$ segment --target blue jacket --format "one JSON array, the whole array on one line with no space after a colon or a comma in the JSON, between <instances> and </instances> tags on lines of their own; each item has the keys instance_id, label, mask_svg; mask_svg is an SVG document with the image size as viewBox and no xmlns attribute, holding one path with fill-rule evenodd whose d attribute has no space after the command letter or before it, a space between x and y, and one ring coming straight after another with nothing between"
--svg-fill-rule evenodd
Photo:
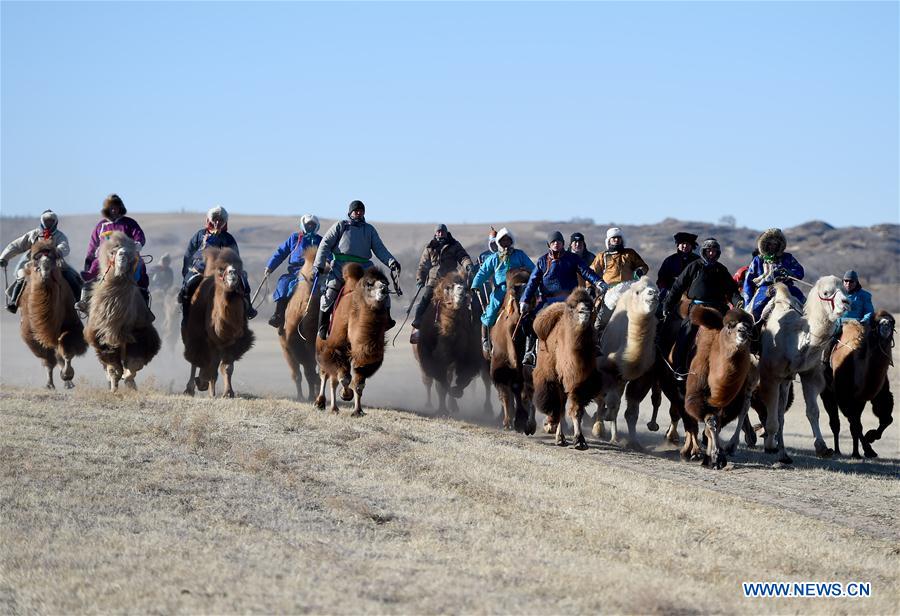
<instances>
[{"instance_id":1,"label":"blue jacket","mask_svg":"<svg viewBox=\"0 0 900 616\"><path fill-rule=\"evenodd\" d=\"M594 285L602 279L589 267L584 262L581 257L571 252L563 251L558 258L552 259L549 253L544 254L538 259L537 266L532 272L521 299L522 302L529 302L538 290L544 300L558 295L570 293L578 284L578 274Z\"/></svg>"},{"instance_id":2,"label":"blue jacket","mask_svg":"<svg viewBox=\"0 0 900 616\"><path fill-rule=\"evenodd\" d=\"M864 323L868 321L873 317L874 309L871 293L859 287L855 292L847 294L848 299L850 302L850 308L846 314L839 320L842 323L848 320L857 320Z\"/></svg>"},{"instance_id":3,"label":"blue jacket","mask_svg":"<svg viewBox=\"0 0 900 616\"><path fill-rule=\"evenodd\" d=\"M274 251L266 266L268 270L273 271L280 266L285 259L288 259L288 273L293 275L302 268L304 261L303 255L306 249L310 247L317 247L323 238L319 235L314 233L302 234L296 231Z\"/></svg>"},{"instance_id":4,"label":"blue jacket","mask_svg":"<svg viewBox=\"0 0 900 616\"><path fill-rule=\"evenodd\" d=\"M480 267L472 282L471 288L476 289L489 280L493 281L496 290L501 290L505 293L507 272L511 269L524 268L531 272L535 267L533 262L523 251L514 248L504 259L499 252L490 255Z\"/></svg>"},{"instance_id":5,"label":"blue jacket","mask_svg":"<svg viewBox=\"0 0 900 616\"><path fill-rule=\"evenodd\" d=\"M207 247L230 248L239 254L238 244L232 235L226 231L222 231L216 234L210 234L205 228L197 231L191 239L185 252L183 260L182 277L186 277L189 271L192 267L198 271L202 271L205 266L203 252Z\"/></svg>"},{"instance_id":6,"label":"blue jacket","mask_svg":"<svg viewBox=\"0 0 900 616\"><path fill-rule=\"evenodd\" d=\"M744 283L743 292L745 303L749 305L753 299L758 289L753 280L763 274L765 262L760 255L754 257L747 272ZM803 280L804 274L804 269L800 263L789 253L785 252L775 263L775 269L785 269L790 276ZM764 288L769 286L771 282L765 281L759 285L759 288ZM788 279L783 282L789 286L793 286L793 281Z\"/></svg>"}]
</instances>

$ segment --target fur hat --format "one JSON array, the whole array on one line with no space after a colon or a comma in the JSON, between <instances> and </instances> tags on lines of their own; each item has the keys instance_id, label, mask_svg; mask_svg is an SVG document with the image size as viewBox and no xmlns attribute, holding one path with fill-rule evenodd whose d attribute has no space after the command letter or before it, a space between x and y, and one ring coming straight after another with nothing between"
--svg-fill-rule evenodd
<instances>
[{"instance_id":1,"label":"fur hat","mask_svg":"<svg viewBox=\"0 0 900 616\"><path fill-rule=\"evenodd\" d=\"M300 222L300 228L305 232L313 233L317 233L320 227L320 223L318 218L314 215L310 214L306 214L301 217ZM314 223L314 229L311 231L307 231L306 226L311 223Z\"/></svg>"},{"instance_id":2,"label":"fur hat","mask_svg":"<svg viewBox=\"0 0 900 616\"><path fill-rule=\"evenodd\" d=\"M564 244L564 237L561 232L557 230L548 234L547 241L548 247L553 241L558 241Z\"/></svg>"},{"instance_id":3,"label":"fur hat","mask_svg":"<svg viewBox=\"0 0 900 616\"><path fill-rule=\"evenodd\" d=\"M113 193L105 197L102 207L101 212L104 217L109 218L111 217L111 211L113 206L117 206L120 211L120 216L126 215L127 211L121 198L117 194Z\"/></svg>"},{"instance_id":4,"label":"fur hat","mask_svg":"<svg viewBox=\"0 0 900 616\"><path fill-rule=\"evenodd\" d=\"M765 258L777 258L782 256L786 248L786 239L782 231L777 228L771 228L761 233L757 241L757 247L761 255Z\"/></svg>"},{"instance_id":5,"label":"fur hat","mask_svg":"<svg viewBox=\"0 0 900 616\"><path fill-rule=\"evenodd\" d=\"M348 207L348 216L353 212L360 209L365 213L365 207L364 203L358 200L353 200Z\"/></svg>"},{"instance_id":6,"label":"fur hat","mask_svg":"<svg viewBox=\"0 0 900 616\"><path fill-rule=\"evenodd\" d=\"M612 227L607 230L606 235L606 246L608 250L610 247L610 240L615 237L619 237L622 241L621 244L623 248L625 245L625 239L623 234L621 228L616 227Z\"/></svg>"},{"instance_id":7,"label":"fur hat","mask_svg":"<svg viewBox=\"0 0 900 616\"><path fill-rule=\"evenodd\" d=\"M515 242L514 236L508 228L504 227L497 232L496 241L499 249L500 241L505 237L509 237L512 241L514 245Z\"/></svg>"},{"instance_id":8,"label":"fur hat","mask_svg":"<svg viewBox=\"0 0 900 616\"><path fill-rule=\"evenodd\" d=\"M217 218L224 223L228 223L228 211L223 207L218 205L208 210L206 218L207 222L211 222L213 218Z\"/></svg>"},{"instance_id":9,"label":"fur hat","mask_svg":"<svg viewBox=\"0 0 900 616\"><path fill-rule=\"evenodd\" d=\"M693 244L693 246L697 247L697 235L690 233L681 231L683 232L677 232L673 237L676 244L685 243Z\"/></svg>"},{"instance_id":10,"label":"fur hat","mask_svg":"<svg viewBox=\"0 0 900 616\"><path fill-rule=\"evenodd\" d=\"M51 232L55 230L58 224L58 217L54 211L48 209L42 212L40 219L40 224L41 228L45 229Z\"/></svg>"}]
</instances>

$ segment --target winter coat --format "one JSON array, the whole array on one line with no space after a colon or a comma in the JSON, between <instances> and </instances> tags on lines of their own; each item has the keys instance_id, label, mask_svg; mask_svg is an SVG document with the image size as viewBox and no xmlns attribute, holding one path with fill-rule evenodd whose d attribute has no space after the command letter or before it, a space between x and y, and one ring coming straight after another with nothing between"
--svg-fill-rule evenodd
<instances>
[{"instance_id":1,"label":"winter coat","mask_svg":"<svg viewBox=\"0 0 900 616\"><path fill-rule=\"evenodd\" d=\"M698 259L689 263L673 284L667 296L665 304L667 312L674 312L683 294L689 299L710 305L720 309L726 307L738 288L727 268L719 262L705 263L703 259Z\"/></svg>"},{"instance_id":2,"label":"winter coat","mask_svg":"<svg viewBox=\"0 0 900 616\"><path fill-rule=\"evenodd\" d=\"M491 254L481 266L473 279L471 287L475 289L489 281L493 281L495 289L501 289L505 294L507 272L512 269L523 268L530 272L534 270L535 265L524 252L513 247L505 258L499 252Z\"/></svg>"},{"instance_id":3,"label":"winter coat","mask_svg":"<svg viewBox=\"0 0 900 616\"><path fill-rule=\"evenodd\" d=\"M174 272L170 266L158 265L153 267L150 273L151 282L154 287L161 290L167 290L174 282Z\"/></svg>"},{"instance_id":4,"label":"winter coat","mask_svg":"<svg viewBox=\"0 0 900 616\"><path fill-rule=\"evenodd\" d=\"M863 323L867 322L873 317L874 309L871 293L861 288L859 288L852 293L846 294L850 303L850 309L840 319L841 324L849 320L857 320Z\"/></svg>"},{"instance_id":5,"label":"winter coat","mask_svg":"<svg viewBox=\"0 0 900 616\"><path fill-rule=\"evenodd\" d=\"M656 284L661 293L671 288L677 278L688 264L700 258L699 255L693 252L685 253L677 252L665 258L659 269Z\"/></svg>"},{"instance_id":6,"label":"winter coat","mask_svg":"<svg viewBox=\"0 0 900 616\"><path fill-rule=\"evenodd\" d=\"M9 243L0 255L0 259L8 261L20 254L26 254L26 260L30 259L30 249L37 241L43 239L43 230L39 227L28 232ZM50 238L55 245L60 256L64 257L68 256L70 249L67 237L57 228L50 234Z\"/></svg>"},{"instance_id":7,"label":"winter coat","mask_svg":"<svg viewBox=\"0 0 900 616\"><path fill-rule=\"evenodd\" d=\"M774 280L774 274L780 270L784 270L788 275L800 279L804 278L804 268L791 254L786 252L770 261L766 261L760 254L753 258L746 275L743 287L743 293L745 304L750 305L758 292L763 295ZM789 279L781 280L789 287L793 287L794 283Z\"/></svg>"},{"instance_id":8,"label":"winter coat","mask_svg":"<svg viewBox=\"0 0 900 616\"><path fill-rule=\"evenodd\" d=\"M209 233L206 228L202 228L195 233L189 242L183 258L182 277L187 278L189 271L193 269L200 274L205 270L204 251L207 247L230 248L239 254L238 244L232 235L227 231L221 231L215 234Z\"/></svg>"},{"instance_id":9,"label":"winter coat","mask_svg":"<svg viewBox=\"0 0 900 616\"><path fill-rule=\"evenodd\" d=\"M374 226L362 220L347 220L337 221L327 232L319 245L314 264L314 268L321 269L333 258L338 264L349 261L364 263L369 263L373 253L383 263L389 267L396 263L395 259L385 246Z\"/></svg>"},{"instance_id":10,"label":"winter coat","mask_svg":"<svg viewBox=\"0 0 900 616\"><path fill-rule=\"evenodd\" d=\"M627 281L634 280L634 271L642 267L645 271L649 271L649 267L635 250L629 248L624 248L618 251L607 251L597 254L590 268L600 275L607 284L611 285Z\"/></svg>"},{"instance_id":11,"label":"winter coat","mask_svg":"<svg viewBox=\"0 0 900 616\"><path fill-rule=\"evenodd\" d=\"M302 234L296 231L275 250L267 263L266 268L271 271L277 269L286 258L288 261L288 274L295 275L302 267L304 263L304 252L311 247L316 247L322 242L322 237L316 233L310 233Z\"/></svg>"},{"instance_id":12,"label":"winter coat","mask_svg":"<svg viewBox=\"0 0 900 616\"><path fill-rule=\"evenodd\" d=\"M442 243L433 238L424 249L419 262L415 281L430 286L434 286L438 280L450 272L456 270L458 265L471 266L472 260L459 241L454 238L448 232L446 241Z\"/></svg>"},{"instance_id":13,"label":"winter coat","mask_svg":"<svg viewBox=\"0 0 900 616\"><path fill-rule=\"evenodd\" d=\"M101 241L106 238L114 231L120 231L143 247L146 243L145 235L138 222L127 216L123 216L113 221L105 219L98 222L90 238L84 265L82 276L86 281L92 280L96 277L99 266L96 257L96 253Z\"/></svg>"},{"instance_id":14,"label":"winter coat","mask_svg":"<svg viewBox=\"0 0 900 616\"><path fill-rule=\"evenodd\" d=\"M579 276L594 285L601 280L597 274L585 264L581 257L571 252L567 251L560 253L560 257L555 259L548 253L541 256L532 272L521 298L521 302L529 302L536 292L540 292L541 297L544 302L552 298L564 298L579 285Z\"/></svg>"}]
</instances>

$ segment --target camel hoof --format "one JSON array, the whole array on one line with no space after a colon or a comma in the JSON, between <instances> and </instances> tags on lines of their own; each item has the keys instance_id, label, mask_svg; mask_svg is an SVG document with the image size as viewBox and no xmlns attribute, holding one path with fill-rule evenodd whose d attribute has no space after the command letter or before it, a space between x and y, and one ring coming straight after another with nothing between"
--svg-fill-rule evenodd
<instances>
[{"instance_id":1,"label":"camel hoof","mask_svg":"<svg viewBox=\"0 0 900 616\"><path fill-rule=\"evenodd\" d=\"M455 387L450 388L449 393L452 397L458 399L463 397L464 392L463 388L457 386L453 386Z\"/></svg>"},{"instance_id":2,"label":"camel hoof","mask_svg":"<svg viewBox=\"0 0 900 616\"><path fill-rule=\"evenodd\" d=\"M555 443L557 446L564 447L568 445L568 443L564 435L558 435L556 438Z\"/></svg>"},{"instance_id":3,"label":"camel hoof","mask_svg":"<svg viewBox=\"0 0 900 616\"><path fill-rule=\"evenodd\" d=\"M598 439L603 437L604 433L603 425L601 419L594 422L591 432L593 436Z\"/></svg>"},{"instance_id":4,"label":"camel hoof","mask_svg":"<svg viewBox=\"0 0 900 616\"><path fill-rule=\"evenodd\" d=\"M355 411L351 413L350 417L362 417L366 415L366 413L361 409Z\"/></svg>"},{"instance_id":5,"label":"camel hoof","mask_svg":"<svg viewBox=\"0 0 900 616\"><path fill-rule=\"evenodd\" d=\"M749 448L755 448L757 441L757 435L755 431L749 431L744 433L744 439L745 445Z\"/></svg>"},{"instance_id":6,"label":"camel hoof","mask_svg":"<svg viewBox=\"0 0 900 616\"><path fill-rule=\"evenodd\" d=\"M525 431L525 434L528 436L534 435L536 431L536 420L531 419L527 423Z\"/></svg>"},{"instance_id":7,"label":"camel hoof","mask_svg":"<svg viewBox=\"0 0 900 616\"><path fill-rule=\"evenodd\" d=\"M816 454L819 458L831 458L834 454L834 450L826 446L824 442L816 440L814 445Z\"/></svg>"},{"instance_id":8,"label":"camel hoof","mask_svg":"<svg viewBox=\"0 0 900 616\"><path fill-rule=\"evenodd\" d=\"M54 390L56 389L54 384L49 382L44 387L48 390Z\"/></svg>"},{"instance_id":9,"label":"camel hoof","mask_svg":"<svg viewBox=\"0 0 900 616\"><path fill-rule=\"evenodd\" d=\"M583 435L579 435L574 438L573 448L580 451L583 451L589 449L585 439Z\"/></svg>"},{"instance_id":10,"label":"camel hoof","mask_svg":"<svg viewBox=\"0 0 900 616\"><path fill-rule=\"evenodd\" d=\"M651 421L647 423L647 427L649 431L655 432L659 431L659 427L658 423L654 421Z\"/></svg>"},{"instance_id":11,"label":"camel hoof","mask_svg":"<svg viewBox=\"0 0 900 616\"><path fill-rule=\"evenodd\" d=\"M208 381L202 381L199 376L195 378L195 386L197 390L202 391L207 391L209 385Z\"/></svg>"},{"instance_id":12,"label":"camel hoof","mask_svg":"<svg viewBox=\"0 0 900 616\"><path fill-rule=\"evenodd\" d=\"M126 388L130 389L131 390L137 390L136 383L132 380L130 381L125 381L124 383Z\"/></svg>"},{"instance_id":13,"label":"camel hoof","mask_svg":"<svg viewBox=\"0 0 900 616\"><path fill-rule=\"evenodd\" d=\"M695 453L690 455L689 460L692 462L703 462L705 457L708 461L708 457L703 454Z\"/></svg>"},{"instance_id":14,"label":"camel hoof","mask_svg":"<svg viewBox=\"0 0 900 616\"><path fill-rule=\"evenodd\" d=\"M870 449L864 451L864 456L867 458L876 458L879 456L878 455L874 450Z\"/></svg>"},{"instance_id":15,"label":"camel hoof","mask_svg":"<svg viewBox=\"0 0 900 616\"><path fill-rule=\"evenodd\" d=\"M701 466L706 467L710 467L711 465L711 457L703 453L701 461Z\"/></svg>"},{"instance_id":16,"label":"camel hoof","mask_svg":"<svg viewBox=\"0 0 900 616\"><path fill-rule=\"evenodd\" d=\"M314 405L317 408L324 411L326 403L325 396L320 395L315 398Z\"/></svg>"},{"instance_id":17,"label":"camel hoof","mask_svg":"<svg viewBox=\"0 0 900 616\"><path fill-rule=\"evenodd\" d=\"M766 454L775 454L779 452L779 449L776 447L765 447L764 450Z\"/></svg>"},{"instance_id":18,"label":"camel hoof","mask_svg":"<svg viewBox=\"0 0 900 616\"><path fill-rule=\"evenodd\" d=\"M228 398L232 399L235 398L235 395L233 391L228 391L223 393L223 398Z\"/></svg>"},{"instance_id":19,"label":"camel hoof","mask_svg":"<svg viewBox=\"0 0 900 616\"><path fill-rule=\"evenodd\" d=\"M866 443L870 444L874 442L880 438L877 430L871 429L865 433L863 439Z\"/></svg>"},{"instance_id":20,"label":"camel hoof","mask_svg":"<svg viewBox=\"0 0 900 616\"><path fill-rule=\"evenodd\" d=\"M779 457L778 461L784 464L789 465L793 464L793 461L791 457L785 452Z\"/></svg>"},{"instance_id":21,"label":"camel hoof","mask_svg":"<svg viewBox=\"0 0 900 616\"><path fill-rule=\"evenodd\" d=\"M862 456L857 452L853 452L850 457L853 459L862 459Z\"/></svg>"},{"instance_id":22,"label":"camel hoof","mask_svg":"<svg viewBox=\"0 0 900 616\"><path fill-rule=\"evenodd\" d=\"M65 389L71 389L75 388L75 383L71 380L66 380L65 382L64 380L64 385Z\"/></svg>"},{"instance_id":23,"label":"camel hoof","mask_svg":"<svg viewBox=\"0 0 900 616\"><path fill-rule=\"evenodd\" d=\"M515 417L514 424L515 431L520 433L524 433L527 423L527 416L525 416L524 412L518 412Z\"/></svg>"},{"instance_id":24,"label":"camel hoof","mask_svg":"<svg viewBox=\"0 0 900 616\"><path fill-rule=\"evenodd\" d=\"M647 450L635 439L628 438L630 439L627 442L627 447L635 452L639 452L643 453Z\"/></svg>"},{"instance_id":25,"label":"camel hoof","mask_svg":"<svg viewBox=\"0 0 900 616\"><path fill-rule=\"evenodd\" d=\"M191 388L186 388L183 393L188 396L194 397L195 393L194 390L190 389Z\"/></svg>"},{"instance_id":26,"label":"camel hoof","mask_svg":"<svg viewBox=\"0 0 900 616\"><path fill-rule=\"evenodd\" d=\"M352 401L354 396L352 390L348 387L346 387L341 390L340 396L341 400L346 401Z\"/></svg>"},{"instance_id":27,"label":"camel hoof","mask_svg":"<svg viewBox=\"0 0 900 616\"><path fill-rule=\"evenodd\" d=\"M724 452L728 455L730 456L734 456L736 452L737 448L737 444L733 445L729 445L724 448Z\"/></svg>"}]
</instances>

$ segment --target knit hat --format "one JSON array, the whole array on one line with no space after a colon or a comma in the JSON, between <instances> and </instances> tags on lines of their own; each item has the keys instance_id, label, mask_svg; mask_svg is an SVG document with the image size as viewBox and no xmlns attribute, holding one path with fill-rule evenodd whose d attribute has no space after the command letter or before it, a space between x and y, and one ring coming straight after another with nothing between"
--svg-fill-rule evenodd
<instances>
[{"instance_id":1,"label":"knit hat","mask_svg":"<svg viewBox=\"0 0 900 616\"><path fill-rule=\"evenodd\" d=\"M853 270L849 270L845 272L843 276L843 280L850 280L858 282L859 278L857 272Z\"/></svg>"},{"instance_id":2,"label":"knit hat","mask_svg":"<svg viewBox=\"0 0 900 616\"><path fill-rule=\"evenodd\" d=\"M548 234L547 243L548 245L555 241L560 241L558 242L564 243L564 237L561 232L557 230Z\"/></svg>"},{"instance_id":3,"label":"knit hat","mask_svg":"<svg viewBox=\"0 0 900 616\"><path fill-rule=\"evenodd\" d=\"M448 229L446 225L442 223L437 225L436 226L434 232L436 233L440 231L445 232L443 233L448 233Z\"/></svg>"},{"instance_id":4,"label":"knit hat","mask_svg":"<svg viewBox=\"0 0 900 616\"><path fill-rule=\"evenodd\" d=\"M364 203L358 200L354 200L349 204L348 209L348 216L353 212L360 209L365 213L365 207Z\"/></svg>"},{"instance_id":5,"label":"knit hat","mask_svg":"<svg viewBox=\"0 0 900 616\"><path fill-rule=\"evenodd\" d=\"M575 232L570 235L570 244L576 241L585 242L585 240L584 235L580 232Z\"/></svg>"}]
</instances>

